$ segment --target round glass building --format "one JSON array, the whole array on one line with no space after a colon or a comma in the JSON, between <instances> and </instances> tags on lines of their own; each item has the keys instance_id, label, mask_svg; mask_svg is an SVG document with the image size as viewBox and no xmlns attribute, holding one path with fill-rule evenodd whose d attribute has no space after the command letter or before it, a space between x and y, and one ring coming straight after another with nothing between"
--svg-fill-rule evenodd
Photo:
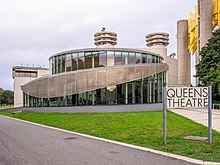
<instances>
[{"instance_id":1,"label":"round glass building","mask_svg":"<svg viewBox=\"0 0 220 165\"><path fill-rule=\"evenodd\" d=\"M95 34L95 40L96 48L80 49L67 51L55 54L49 58L49 66L50 72L49 76L38 78L26 84L21 87L24 93L24 106L31 107L54 106L71 106L94 105L134 104L151 103L158 103L162 102L162 86L166 79L165 74L168 69L168 65L163 63L163 59L160 55L152 53L142 49L116 48L112 45L116 45L117 37L116 33L103 31Z\"/></svg>"}]
</instances>

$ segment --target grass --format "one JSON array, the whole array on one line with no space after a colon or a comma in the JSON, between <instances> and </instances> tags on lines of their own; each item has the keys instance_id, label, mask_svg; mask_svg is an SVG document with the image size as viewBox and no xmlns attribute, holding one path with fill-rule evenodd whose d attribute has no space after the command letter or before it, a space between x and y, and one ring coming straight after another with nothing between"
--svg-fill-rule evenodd
<instances>
[{"instance_id":1,"label":"grass","mask_svg":"<svg viewBox=\"0 0 220 165\"><path fill-rule=\"evenodd\" d=\"M213 145L209 145L207 141L202 141L184 140L183 137L192 135L197 136L207 136L207 127L192 121L169 111L167 114L167 145L163 145L162 122L162 111L157 111L153 112L140 112L118 113L50 113L28 112L23 112L13 115L9 112L1 112L0 114L47 125L64 129L78 132L95 136L123 142L137 145L180 155L202 160L220 162L220 133L213 131Z\"/></svg>"}]
</instances>

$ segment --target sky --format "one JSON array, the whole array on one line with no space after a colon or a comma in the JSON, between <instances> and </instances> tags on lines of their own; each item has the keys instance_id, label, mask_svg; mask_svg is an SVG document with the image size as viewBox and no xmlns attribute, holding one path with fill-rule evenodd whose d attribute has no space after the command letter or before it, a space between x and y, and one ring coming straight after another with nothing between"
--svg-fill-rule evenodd
<instances>
[{"instance_id":1,"label":"sky","mask_svg":"<svg viewBox=\"0 0 220 165\"><path fill-rule=\"evenodd\" d=\"M197 0L186 1L166 0L0 0L0 88L13 90L12 66L43 66L48 67L49 63L48 59L52 55L62 51L83 48L94 47L94 33L99 31L104 27L109 31L116 32L118 36L117 47L142 48L146 47L145 37L148 33L157 32L166 32L170 34L170 43L167 50L170 54L176 51L177 46L176 41L177 21L181 19L188 19L190 11L194 11L194 6Z\"/></svg>"}]
</instances>

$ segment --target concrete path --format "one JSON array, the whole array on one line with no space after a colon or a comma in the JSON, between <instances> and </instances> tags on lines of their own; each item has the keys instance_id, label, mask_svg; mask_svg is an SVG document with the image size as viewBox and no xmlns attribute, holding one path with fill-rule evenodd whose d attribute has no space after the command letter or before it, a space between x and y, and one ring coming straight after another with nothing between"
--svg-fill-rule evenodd
<instances>
[{"instance_id":1,"label":"concrete path","mask_svg":"<svg viewBox=\"0 0 220 165\"><path fill-rule=\"evenodd\" d=\"M194 121L204 125L207 126L208 126L208 113L206 109L172 109L171 111L183 116L184 116ZM213 122L212 123L213 129L219 132L220 132L220 114L219 110L217 111L218 110L213 110L212 119Z\"/></svg>"},{"instance_id":2,"label":"concrete path","mask_svg":"<svg viewBox=\"0 0 220 165\"><path fill-rule=\"evenodd\" d=\"M73 133L69 133L28 123L0 116L0 165L73 165L147 165L190 165L194 164L185 161L152 153L107 142L89 138L79 135Z\"/></svg>"}]
</instances>

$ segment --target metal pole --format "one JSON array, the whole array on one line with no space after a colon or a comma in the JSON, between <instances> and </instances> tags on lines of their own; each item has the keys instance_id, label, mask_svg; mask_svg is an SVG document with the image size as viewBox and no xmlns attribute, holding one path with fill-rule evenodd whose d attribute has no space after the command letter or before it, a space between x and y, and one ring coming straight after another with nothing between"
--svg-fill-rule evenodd
<instances>
[{"instance_id":1,"label":"metal pole","mask_svg":"<svg viewBox=\"0 0 220 165\"><path fill-rule=\"evenodd\" d=\"M208 87L208 142L211 146L212 142L212 87L210 84Z\"/></svg>"},{"instance_id":2,"label":"metal pole","mask_svg":"<svg viewBox=\"0 0 220 165\"><path fill-rule=\"evenodd\" d=\"M166 83L164 83L163 86L163 134L164 146L166 143L166 133L167 135L166 130L166 115L167 105L166 90Z\"/></svg>"}]
</instances>

